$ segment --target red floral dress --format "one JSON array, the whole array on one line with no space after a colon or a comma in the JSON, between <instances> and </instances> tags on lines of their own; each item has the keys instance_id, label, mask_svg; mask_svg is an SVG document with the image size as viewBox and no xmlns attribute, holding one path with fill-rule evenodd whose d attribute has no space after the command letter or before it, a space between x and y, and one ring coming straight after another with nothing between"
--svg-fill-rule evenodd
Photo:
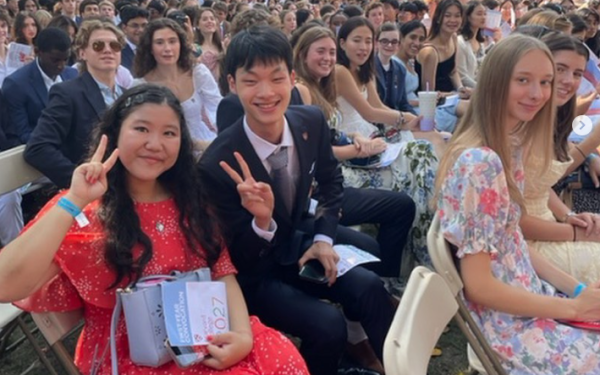
<instances>
[{"instance_id":1,"label":"red floral dress","mask_svg":"<svg viewBox=\"0 0 600 375\"><path fill-rule=\"evenodd\" d=\"M34 312L75 310L83 307L85 325L76 348L75 361L82 374L90 374L94 362L99 364L98 374L107 375L111 373L109 342L111 314L115 304L115 288L107 289L114 280L114 274L104 260L104 231L96 215L99 205L98 200L85 208L85 213L91 224L80 229L76 223L71 227L53 260L62 268L62 273L30 297L17 303L20 308ZM158 368L153 368L135 365L130 360L125 320L121 318L116 333L117 352L119 356L119 373L141 375L203 374L242 375L258 374L307 375L308 371L302 358L292 343L279 332L265 326L255 317L251 317L251 325L254 338L253 350L248 356L231 368L219 371L200 364L186 369L179 369L172 361ZM188 254L184 236L178 224L178 212L174 200L170 200L154 203L136 203L135 208L139 216L142 230L149 236L153 243L153 257L144 270L144 275L167 274L174 270L187 271L206 266L205 260ZM228 253L225 249L211 271L213 280L236 272ZM27 228L47 211L56 204L60 194L47 204ZM141 252L140 247L135 246L134 257Z\"/></svg>"}]
</instances>

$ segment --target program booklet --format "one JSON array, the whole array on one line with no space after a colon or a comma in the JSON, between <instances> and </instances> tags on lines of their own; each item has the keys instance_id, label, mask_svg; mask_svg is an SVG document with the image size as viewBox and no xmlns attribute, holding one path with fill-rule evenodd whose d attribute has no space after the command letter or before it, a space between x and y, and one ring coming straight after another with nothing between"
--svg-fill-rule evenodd
<instances>
[{"instance_id":1,"label":"program booklet","mask_svg":"<svg viewBox=\"0 0 600 375\"><path fill-rule=\"evenodd\" d=\"M164 317L169 341L171 346L185 346L208 345L207 336L212 336L229 331L229 324L226 287L225 282L168 282L161 285L162 293Z\"/></svg>"}]
</instances>

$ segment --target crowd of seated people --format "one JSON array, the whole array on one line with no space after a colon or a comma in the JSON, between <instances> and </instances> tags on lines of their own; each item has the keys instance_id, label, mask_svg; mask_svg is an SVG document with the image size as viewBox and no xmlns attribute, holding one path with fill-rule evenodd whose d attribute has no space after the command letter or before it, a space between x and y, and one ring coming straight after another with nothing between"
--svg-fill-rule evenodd
<instances>
[{"instance_id":1,"label":"crowd of seated people","mask_svg":"<svg viewBox=\"0 0 600 375\"><path fill-rule=\"evenodd\" d=\"M125 326L118 328L118 362L122 373L199 374L336 374L344 357L359 367L383 374L383 345L400 297L403 261L430 265L426 238L434 213L439 215L443 234L453 246L465 285L464 299L509 374L598 373L598 336L567 326L557 320L599 320L600 210L570 208L556 191L576 172L595 182L594 196L600 203L600 125L584 136L571 134L575 116L593 113L600 87L589 72L588 61L599 61L598 2L592 1L578 8L569 0L551 3L440 0L433 2L387 0L263 3L239 1L120 1L66 0L42 4L29 0L0 9L0 151L25 144L24 159L45 176L37 183L60 190L30 223L24 223L21 203L26 186L0 196L0 281L0 302L11 302L28 311L62 311L83 307L88 311L75 362L83 374L111 374L110 356L99 362L92 354L105 348L116 291L143 276L210 267L213 276L227 285L231 333L214 337L207 348L212 357L185 370L171 363L154 370L131 362ZM338 278L336 244L351 244L380 258L380 262L358 266ZM424 128L419 100L421 91L436 92L435 128ZM322 266L326 282L319 284L300 278L299 268L315 262ZM66 204L83 212L91 224L80 228ZM500 11L500 27L487 29L487 11ZM357 231L348 227L367 224L374 230ZM557 362L561 348L568 348L568 356ZM295 345L279 332L300 338Z\"/></svg>"}]
</instances>

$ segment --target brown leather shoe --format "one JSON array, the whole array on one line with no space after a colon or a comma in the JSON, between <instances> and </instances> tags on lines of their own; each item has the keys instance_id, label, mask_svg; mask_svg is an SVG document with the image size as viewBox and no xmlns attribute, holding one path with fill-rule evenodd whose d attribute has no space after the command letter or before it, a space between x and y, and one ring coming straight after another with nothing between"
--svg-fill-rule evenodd
<instances>
[{"instance_id":1,"label":"brown leather shoe","mask_svg":"<svg viewBox=\"0 0 600 375\"><path fill-rule=\"evenodd\" d=\"M347 343L346 349L351 359L352 359L359 365L367 369L372 370L381 374L384 375L385 373L383 366L381 362L377 357L372 348L368 340L364 340L356 344Z\"/></svg>"}]
</instances>

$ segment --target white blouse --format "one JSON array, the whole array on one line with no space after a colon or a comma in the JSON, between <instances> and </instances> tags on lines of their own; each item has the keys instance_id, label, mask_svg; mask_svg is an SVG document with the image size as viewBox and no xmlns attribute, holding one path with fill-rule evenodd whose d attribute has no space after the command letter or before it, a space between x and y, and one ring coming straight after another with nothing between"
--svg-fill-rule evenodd
<instances>
[{"instance_id":1,"label":"white blouse","mask_svg":"<svg viewBox=\"0 0 600 375\"><path fill-rule=\"evenodd\" d=\"M485 55L485 47L479 42L479 50L477 54L473 51L471 43L465 40L463 36L459 34L458 39L458 48L459 52L456 59L457 69L459 73L463 86L472 88L476 86L477 74L481 63Z\"/></svg>"},{"instance_id":2,"label":"white blouse","mask_svg":"<svg viewBox=\"0 0 600 375\"><path fill-rule=\"evenodd\" d=\"M220 91L216 82L209 69L203 64L198 64L194 67L193 74L193 81L194 91L191 97L181 103L187 125L193 140L211 141L215 139L217 135L216 116L218 106L222 98ZM143 78L138 78L133 81L132 87L148 82Z\"/></svg>"}]
</instances>

